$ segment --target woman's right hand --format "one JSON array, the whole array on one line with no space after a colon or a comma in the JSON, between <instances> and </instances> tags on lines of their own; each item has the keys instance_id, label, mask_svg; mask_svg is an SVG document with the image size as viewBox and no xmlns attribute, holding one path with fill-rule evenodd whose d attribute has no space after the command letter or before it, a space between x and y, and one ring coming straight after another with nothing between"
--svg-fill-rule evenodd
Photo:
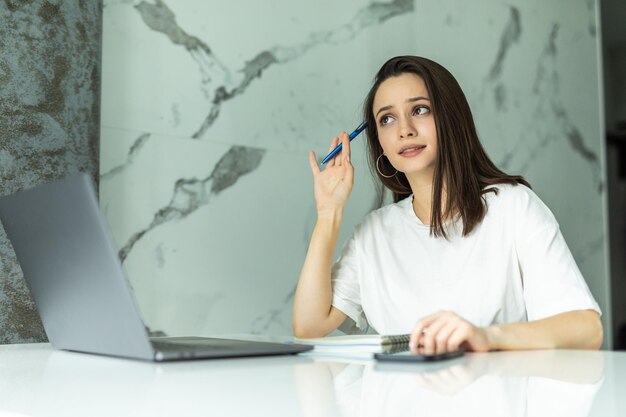
<instances>
[{"instance_id":1,"label":"woman's right hand","mask_svg":"<svg viewBox=\"0 0 626 417\"><path fill-rule=\"evenodd\" d=\"M324 169L320 170L316 160L314 152L309 152L309 160L314 178L314 192L318 214L332 214L342 210L346 204L353 186L354 170L350 160L350 143L348 133L342 132L331 141L329 152L342 142L342 151L332 159L327 162Z\"/></svg>"}]
</instances>

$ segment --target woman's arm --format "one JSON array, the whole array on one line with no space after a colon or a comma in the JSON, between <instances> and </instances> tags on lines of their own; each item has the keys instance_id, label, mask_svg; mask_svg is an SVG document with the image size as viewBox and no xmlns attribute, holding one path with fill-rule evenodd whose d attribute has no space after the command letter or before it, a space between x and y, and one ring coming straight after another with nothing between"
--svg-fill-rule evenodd
<instances>
[{"instance_id":1,"label":"woman's arm","mask_svg":"<svg viewBox=\"0 0 626 417\"><path fill-rule=\"evenodd\" d=\"M325 336L335 330L345 320L346 315L332 306L331 266L335 247L338 237L341 221L341 213L327 213L320 216L314 229L309 247L300 276L294 299L292 326L295 337L320 337Z\"/></svg>"},{"instance_id":2,"label":"woman's arm","mask_svg":"<svg viewBox=\"0 0 626 417\"><path fill-rule=\"evenodd\" d=\"M410 347L412 351L424 354L432 354L455 350L461 347L474 351L506 350L549 349L559 348L568 349L599 349L603 339L603 331L601 321L598 313L592 310L578 310L559 314L535 321L494 325L482 328L473 325L454 313L445 311L439 312L418 321L411 335Z\"/></svg>"},{"instance_id":3,"label":"woman's arm","mask_svg":"<svg viewBox=\"0 0 626 417\"><path fill-rule=\"evenodd\" d=\"M331 273L332 261L341 225L343 209L349 197L353 183L353 168L350 162L350 145L347 133L343 132L331 142L330 150L342 142L342 153L328 162L324 170L319 169L313 153L309 153L309 160L314 179L314 187L318 219L313 232L307 254L301 272L294 299L292 325L295 337L322 337L334 331L346 318L345 314L332 306L332 296Z\"/></svg>"},{"instance_id":4,"label":"woman's arm","mask_svg":"<svg viewBox=\"0 0 626 417\"><path fill-rule=\"evenodd\" d=\"M549 349L554 348L577 349L589 349L598 350L602 344L603 338L603 330L599 314L592 310L579 310L559 314L543 319L522 323L502 324L490 326L485 329L489 343L491 349L503 350L524 349Z\"/></svg>"}]
</instances>

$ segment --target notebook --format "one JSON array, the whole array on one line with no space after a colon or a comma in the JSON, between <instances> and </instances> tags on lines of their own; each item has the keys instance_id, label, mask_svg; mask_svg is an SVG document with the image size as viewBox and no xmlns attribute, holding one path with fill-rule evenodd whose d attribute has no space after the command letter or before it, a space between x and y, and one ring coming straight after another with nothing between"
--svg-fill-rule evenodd
<instances>
[{"instance_id":1,"label":"notebook","mask_svg":"<svg viewBox=\"0 0 626 417\"><path fill-rule=\"evenodd\" d=\"M362 357L372 357L376 353L392 353L406 351L409 349L410 334L404 334L400 335L356 335L334 336L318 338L295 338L296 343L313 346L312 354L319 355L345 356Z\"/></svg>"},{"instance_id":2,"label":"notebook","mask_svg":"<svg viewBox=\"0 0 626 417\"><path fill-rule=\"evenodd\" d=\"M50 343L58 349L153 361L292 354L310 350L310 346L296 344L197 337L169 337L150 338L142 320L104 218L101 214L91 178L84 173L66 179L0 198L0 219L13 246L41 318Z\"/></svg>"}]
</instances>

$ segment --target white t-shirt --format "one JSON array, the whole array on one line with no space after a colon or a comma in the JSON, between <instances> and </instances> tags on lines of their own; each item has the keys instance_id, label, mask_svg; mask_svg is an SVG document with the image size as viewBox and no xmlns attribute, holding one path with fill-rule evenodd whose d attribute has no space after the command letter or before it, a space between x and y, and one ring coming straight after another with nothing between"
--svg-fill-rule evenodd
<instances>
[{"instance_id":1,"label":"white t-shirt","mask_svg":"<svg viewBox=\"0 0 626 417\"><path fill-rule=\"evenodd\" d=\"M477 326L535 320L568 311L591 309L600 313L599 307L589 290L564 240L555 217L533 191L522 185L503 185L494 186L499 193L486 193L487 212L482 222L466 237L462 237L462 222L460 218L446 224L447 238L430 236L430 226L423 224L413 212L411 196L397 203L388 205L369 214L344 247L342 255L332 268L333 305L354 320L360 331L366 331L370 326L379 334L398 334L411 332L417 320L440 310L452 311Z\"/></svg>"}]
</instances>

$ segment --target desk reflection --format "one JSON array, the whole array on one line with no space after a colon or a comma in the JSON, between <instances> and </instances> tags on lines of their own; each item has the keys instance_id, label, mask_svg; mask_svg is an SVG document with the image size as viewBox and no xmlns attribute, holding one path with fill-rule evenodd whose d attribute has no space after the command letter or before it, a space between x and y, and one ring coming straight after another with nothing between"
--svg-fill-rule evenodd
<instances>
[{"instance_id":1,"label":"desk reflection","mask_svg":"<svg viewBox=\"0 0 626 417\"><path fill-rule=\"evenodd\" d=\"M280 356L272 357L183 361L162 364L38 348L34 347L31 355L25 355L18 348L0 355L0 416L10 413L25 416L83 417L140 416L212 416L229 417L252 416L298 416L291 411L298 408L292 367L313 362L309 358Z\"/></svg>"},{"instance_id":2,"label":"desk reflection","mask_svg":"<svg viewBox=\"0 0 626 417\"><path fill-rule=\"evenodd\" d=\"M468 354L461 358L449 361L429 364L367 363L318 362L295 365L295 379L303 416L339 415L343 417L394 416L511 416L519 417L552 416L584 417L588 415L595 396L603 382L603 358L601 352L561 351L535 351L531 352L497 352L482 354Z\"/></svg>"}]
</instances>

